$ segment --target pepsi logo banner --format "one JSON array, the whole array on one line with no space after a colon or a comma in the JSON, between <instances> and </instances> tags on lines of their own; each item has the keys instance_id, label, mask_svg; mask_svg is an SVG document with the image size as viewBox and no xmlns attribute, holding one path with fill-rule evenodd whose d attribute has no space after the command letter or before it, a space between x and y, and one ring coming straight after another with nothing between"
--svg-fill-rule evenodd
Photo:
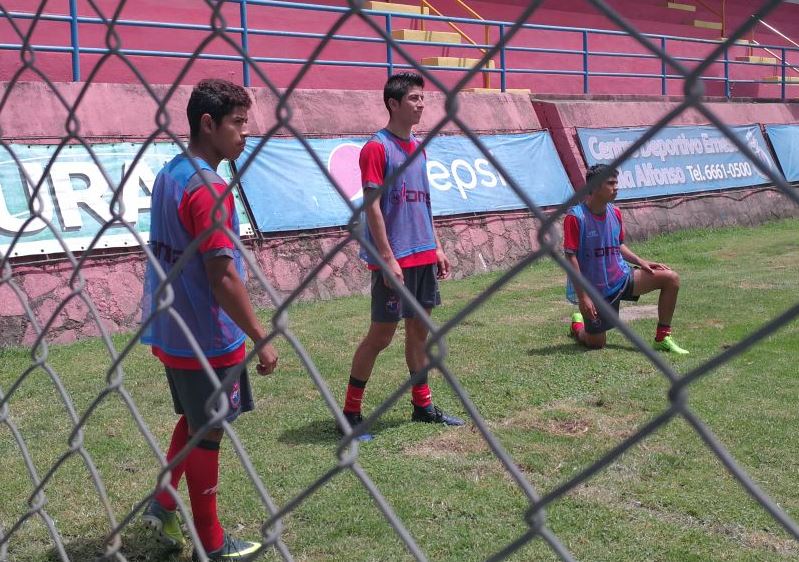
<instances>
[{"instance_id":1,"label":"pepsi logo banner","mask_svg":"<svg viewBox=\"0 0 799 562\"><path fill-rule=\"evenodd\" d=\"M298 140L277 138L269 140L261 151L252 156L261 139L249 138L244 152L237 162L242 178L242 185L258 229L263 232L272 232L346 225L351 217L351 211L310 153ZM495 169L471 140L458 136L438 136L426 147L428 176L431 190L431 202L434 215L439 216L526 208L523 200L517 196L507 179ZM521 134L480 136L480 140L524 193L538 206L554 205L566 201L573 191L548 131ZM364 138L306 139L313 153L334 179L347 199L357 206L363 201L359 162L360 147L369 139Z\"/></svg>"},{"instance_id":2,"label":"pepsi logo banner","mask_svg":"<svg viewBox=\"0 0 799 562\"><path fill-rule=\"evenodd\" d=\"M627 160L619 166L619 199L627 199L689 193L702 191L763 185L772 181L715 126L674 126L660 130ZM610 164L649 129L641 128L576 129L587 165ZM730 127L732 131L769 170L779 173L758 125Z\"/></svg>"}]
</instances>

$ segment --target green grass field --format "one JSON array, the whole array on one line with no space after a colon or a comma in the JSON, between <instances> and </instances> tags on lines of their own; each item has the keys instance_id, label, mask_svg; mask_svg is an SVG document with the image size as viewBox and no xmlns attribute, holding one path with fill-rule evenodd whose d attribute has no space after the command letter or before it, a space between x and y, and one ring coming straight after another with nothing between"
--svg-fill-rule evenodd
<instances>
[{"instance_id":1,"label":"green grass field","mask_svg":"<svg viewBox=\"0 0 799 562\"><path fill-rule=\"evenodd\" d=\"M566 321L572 309L563 296L563 275L551 261L528 268L449 335L449 364L503 446L542 496L583 469L667 407L667 380L617 331L611 332L607 349L585 352L568 339ZM612 561L796 560L799 545L739 486L684 420L678 418L632 449L596 477L556 501L547 509L547 524L577 559ZM485 559L525 532L526 499L471 425L456 429L409 423L409 401L405 397L376 424L376 440L361 445L359 461L431 560L461 561ZM682 274L682 291L674 323L676 340L692 352L686 357L663 356L682 374L698 367L797 302L799 291L799 221L790 219L755 228L686 231L630 245L641 256L669 263ZM799 519L799 407L799 322L795 321L689 387L690 405L753 478L789 515ZM254 380L258 408L234 425L262 481L281 506L335 465L337 440L331 416L296 355L282 340L279 375ZM411 560L355 475L346 470L310 497L285 519L284 541L297 560ZM85 427L85 445L102 478L116 516L120 519L153 488L158 465L119 395L110 394L97 409ZM341 402L352 354L368 323L368 299L355 297L292 306L288 323ZM48 514L53 518L73 560L92 560L109 526L81 457L71 456L46 485ZM71 424L53 384L44 370L34 370L10 398L8 413L26 441L34 465L42 476L67 449ZM160 364L140 345L124 362L124 386L135 400L139 413L165 450L175 418ZM109 354L98 340L51 348L49 360L81 415L104 387ZM228 443L223 444L220 508L223 524L238 536L256 537L266 512ZM32 483L8 426L0 423L0 524L5 531L26 513ZM365 395L367 414L407 377L399 332L396 342L382 355ZM44 523L33 516L9 540L9 561L58 560ZM442 283L443 306L434 313L439 322L451 317L499 276L495 274ZM174 556L159 549L136 522L124 531L122 551L128 560L188 560L189 550ZM653 294L624 307L634 330L649 342L654 334ZM0 387L4 394L31 362L25 350L0 350ZM435 402L455 414L464 410L438 374L431 381ZM512 555L513 560L556 560L555 556L539 538ZM127 337L117 336L114 343L122 348Z\"/></svg>"}]
</instances>

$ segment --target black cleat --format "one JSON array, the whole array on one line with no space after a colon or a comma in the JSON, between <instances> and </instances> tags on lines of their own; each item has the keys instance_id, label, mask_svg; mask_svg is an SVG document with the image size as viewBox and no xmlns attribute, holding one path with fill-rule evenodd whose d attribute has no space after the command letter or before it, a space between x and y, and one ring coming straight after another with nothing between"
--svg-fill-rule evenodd
<instances>
[{"instance_id":1,"label":"black cleat","mask_svg":"<svg viewBox=\"0 0 799 562\"><path fill-rule=\"evenodd\" d=\"M465 420L448 414L436 406L432 404L426 407L420 407L414 404L413 406L412 421L428 423L439 423L451 426L461 426L465 424Z\"/></svg>"},{"instance_id":2,"label":"black cleat","mask_svg":"<svg viewBox=\"0 0 799 562\"><path fill-rule=\"evenodd\" d=\"M354 431L356 431L357 426L363 422L363 417L361 413L357 413L343 412L343 414ZM361 441L371 441L374 436L370 433L363 433L356 438L356 440ZM340 435L345 435L345 431L341 426L337 425L337 430Z\"/></svg>"}]
</instances>

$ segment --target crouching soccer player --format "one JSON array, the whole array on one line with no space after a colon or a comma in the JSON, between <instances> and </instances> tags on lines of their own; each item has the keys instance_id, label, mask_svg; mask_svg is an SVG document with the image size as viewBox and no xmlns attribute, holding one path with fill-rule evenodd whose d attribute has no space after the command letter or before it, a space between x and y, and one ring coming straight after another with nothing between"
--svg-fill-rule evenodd
<instances>
[{"instance_id":1,"label":"crouching soccer player","mask_svg":"<svg viewBox=\"0 0 799 562\"><path fill-rule=\"evenodd\" d=\"M428 315L440 302L437 278L448 276L450 264L441 247L433 224L425 153L418 154L400 175L395 173L417 149L419 142L412 133L413 126L419 123L424 107L424 81L420 75L413 73L400 73L389 78L384 87L384 101L389 113L389 124L364 145L360 155L360 165L364 190L377 189L390 177L394 180L365 210L368 227L368 237L389 267L389 271L381 272L375 260L364 251L361 255L372 272L371 289L371 323L367 333L354 354L343 413L352 427L362 422L361 405L364 391L379 353L391 343L400 318L405 319L405 358L411 377L416 378L412 388L413 421L463 426L464 421L442 411L432 403L427 378L417 375L427 366L427 357L424 350L428 334L427 326L391 287L385 277L393 276L408 289ZM362 433L361 440L368 440L372 436Z\"/></svg>"},{"instance_id":2,"label":"crouching soccer player","mask_svg":"<svg viewBox=\"0 0 799 562\"><path fill-rule=\"evenodd\" d=\"M681 354L690 353L676 344L671 335L671 323L676 304L680 281L677 273L664 264L644 260L631 251L624 243L624 228L620 210L613 203L618 193L618 170L611 170L609 176L602 184L591 191L584 202L571 208L564 221L564 252L571 265L585 277L618 312L621 300L637 301L640 295L659 289L657 329L654 344L655 349ZM591 350L602 348L606 343L606 331L613 328L611 321L603 316L587 293L569 279L567 286L567 295L570 301L578 304L580 311L572 314L570 334ZM607 165L599 164L588 169L586 182L608 170ZM631 268L627 262L638 267Z\"/></svg>"},{"instance_id":3,"label":"crouching soccer player","mask_svg":"<svg viewBox=\"0 0 799 562\"><path fill-rule=\"evenodd\" d=\"M174 428L166 459L171 462L199 430L205 431L200 441L171 472L171 487L177 489L182 476L186 476L194 526L210 560L250 560L261 544L235 539L224 531L217 516L220 442L224 434L221 421L207 429L210 417L205 405L215 389L210 376L203 369L187 337L171 313L179 314L220 381L227 381L219 399L228 403L228 423L255 407L245 365L245 334L257 342L268 335L255 315L244 284L245 263L229 232L237 238L239 225L232 195L215 171L222 160L238 158L245 145L250 98L243 87L221 80L202 80L193 90L186 108L191 132L188 153L175 156L159 173L153 185L150 237L152 252L167 276L179 260L186 261L171 282L173 297L170 311L159 312L156 290L160 282L152 264L148 264L143 302L143 319L155 315L142 336L142 343L150 345L164 366L178 420ZM148 504L141 519L154 530L161 542L178 549L185 543L177 513L175 497L163 489ZM278 359L275 349L269 343L258 350L258 373L267 374L274 370ZM184 260L187 249L197 238L201 239L193 255ZM222 218L228 231L220 229ZM191 559L199 559L196 548Z\"/></svg>"}]
</instances>

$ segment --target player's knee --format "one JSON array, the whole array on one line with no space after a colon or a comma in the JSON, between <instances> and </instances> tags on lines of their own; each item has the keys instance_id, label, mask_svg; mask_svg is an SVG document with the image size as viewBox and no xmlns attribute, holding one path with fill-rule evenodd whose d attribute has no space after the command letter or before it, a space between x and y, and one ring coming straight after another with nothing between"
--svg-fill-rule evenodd
<instances>
[{"instance_id":1,"label":"player's knee","mask_svg":"<svg viewBox=\"0 0 799 562\"><path fill-rule=\"evenodd\" d=\"M605 334L589 334L585 333L583 337L582 342L587 348L592 350L601 349L605 346L606 342Z\"/></svg>"},{"instance_id":2,"label":"player's knee","mask_svg":"<svg viewBox=\"0 0 799 562\"><path fill-rule=\"evenodd\" d=\"M389 333L385 332L369 333L364 341L364 345L375 351L380 352L389 346L393 339L393 332Z\"/></svg>"},{"instance_id":3,"label":"player's knee","mask_svg":"<svg viewBox=\"0 0 799 562\"><path fill-rule=\"evenodd\" d=\"M677 272L673 270L669 270L668 282L669 286L670 286L676 289L680 288L680 277Z\"/></svg>"}]
</instances>

